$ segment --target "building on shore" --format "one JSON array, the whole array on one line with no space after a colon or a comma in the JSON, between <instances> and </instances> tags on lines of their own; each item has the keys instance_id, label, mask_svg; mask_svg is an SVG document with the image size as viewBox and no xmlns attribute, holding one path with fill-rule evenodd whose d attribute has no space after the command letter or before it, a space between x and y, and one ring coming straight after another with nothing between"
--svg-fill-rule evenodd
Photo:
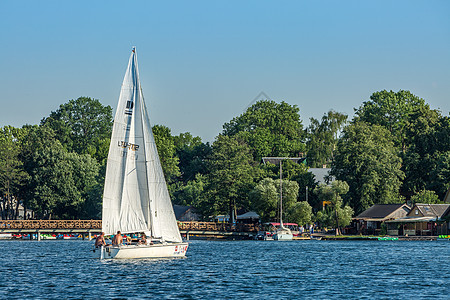
<instances>
[{"instance_id":1,"label":"building on shore","mask_svg":"<svg viewBox=\"0 0 450 300\"><path fill-rule=\"evenodd\" d=\"M442 235L449 235L450 233L450 205L441 217L440 220L442 224Z\"/></svg>"},{"instance_id":2,"label":"building on shore","mask_svg":"<svg viewBox=\"0 0 450 300\"><path fill-rule=\"evenodd\" d=\"M389 235L412 236L435 236L447 233L448 225L446 222L442 222L444 215L449 213L450 204L425 204L417 203L412 208L408 214L404 217L393 220L386 221L388 232Z\"/></svg>"},{"instance_id":3,"label":"building on shore","mask_svg":"<svg viewBox=\"0 0 450 300\"><path fill-rule=\"evenodd\" d=\"M406 204L375 204L357 216L353 218L352 224L350 228L349 228L351 232L355 234L374 235L379 235L381 231L381 226L385 221L393 220L404 217L410 212L410 207Z\"/></svg>"},{"instance_id":4,"label":"building on shore","mask_svg":"<svg viewBox=\"0 0 450 300\"><path fill-rule=\"evenodd\" d=\"M250 212L242 213L244 214L237 215L236 220L237 218L237 222L241 223L250 224L258 224L260 221L260 217L257 213L253 211L248 211Z\"/></svg>"}]
</instances>

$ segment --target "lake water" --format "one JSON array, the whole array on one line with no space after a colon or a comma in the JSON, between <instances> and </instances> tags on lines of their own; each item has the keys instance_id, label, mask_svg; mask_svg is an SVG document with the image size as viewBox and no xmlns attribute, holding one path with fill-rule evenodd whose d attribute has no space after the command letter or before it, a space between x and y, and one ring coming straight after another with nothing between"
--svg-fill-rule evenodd
<instances>
[{"instance_id":1,"label":"lake water","mask_svg":"<svg viewBox=\"0 0 450 300\"><path fill-rule=\"evenodd\" d=\"M450 241L290 241L286 242L266 241L191 241L186 259L152 260L98 260L90 258L90 250L93 242L83 241L58 240L54 241L0 241L0 299L40 298L45 299L127 298L186 299L302 299L307 298L334 299L410 299L450 299Z\"/></svg>"}]
</instances>

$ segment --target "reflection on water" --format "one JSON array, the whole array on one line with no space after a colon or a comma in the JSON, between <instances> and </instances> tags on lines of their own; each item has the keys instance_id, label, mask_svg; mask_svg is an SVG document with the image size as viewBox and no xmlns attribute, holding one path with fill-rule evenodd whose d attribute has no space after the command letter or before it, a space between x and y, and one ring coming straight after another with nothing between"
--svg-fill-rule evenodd
<instances>
[{"instance_id":1,"label":"reflection on water","mask_svg":"<svg viewBox=\"0 0 450 300\"><path fill-rule=\"evenodd\" d=\"M422 298L449 299L450 273L447 266L450 261L450 242L355 241L191 241L186 259L97 260L90 257L91 242L60 240L56 241L0 241L0 273L3 279L0 283L0 298L111 298L252 298L256 299L341 298Z\"/></svg>"}]
</instances>

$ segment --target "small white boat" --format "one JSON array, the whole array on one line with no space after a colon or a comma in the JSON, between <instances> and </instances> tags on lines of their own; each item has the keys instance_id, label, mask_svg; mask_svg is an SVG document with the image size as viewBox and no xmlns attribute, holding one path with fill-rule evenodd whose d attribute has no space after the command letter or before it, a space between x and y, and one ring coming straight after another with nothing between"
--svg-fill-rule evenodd
<instances>
[{"instance_id":1,"label":"small white boat","mask_svg":"<svg viewBox=\"0 0 450 300\"><path fill-rule=\"evenodd\" d=\"M285 227L281 225L281 226L273 235L273 239L276 240L293 240L293 235L290 229Z\"/></svg>"},{"instance_id":2,"label":"small white boat","mask_svg":"<svg viewBox=\"0 0 450 300\"><path fill-rule=\"evenodd\" d=\"M273 234L273 239L276 240L293 240L293 235L290 229L283 226L283 195L282 190L283 192L282 183L283 183L282 179L282 164L283 160L288 160L296 162L300 159L298 158L276 157L263 157L264 164L267 161L273 163L279 163L280 165L280 203L279 220L280 218L279 226L280 226Z\"/></svg>"},{"instance_id":3,"label":"small white boat","mask_svg":"<svg viewBox=\"0 0 450 300\"><path fill-rule=\"evenodd\" d=\"M150 258L181 257L185 256L189 244L183 242L180 234L158 154L147 111L140 83L136 51L133 47L123 82L115 115L108 156L103 197L102 220L102 230L107 235L114 235L119 231L123 234L144 233L153 241L159 241L149 245L142 245L136 244L104 247L93 250L97 258Z\"/></svg>"},{"instance_id":4,"label":"small white boat","mask_svg":"<svg viewBox=\"0 0 450 300\"><path fill-rule=\"evenodd\" d=\"M0 233L0 239L12 239L13 237L11 233Z\"/></svg>"}]
</instances>

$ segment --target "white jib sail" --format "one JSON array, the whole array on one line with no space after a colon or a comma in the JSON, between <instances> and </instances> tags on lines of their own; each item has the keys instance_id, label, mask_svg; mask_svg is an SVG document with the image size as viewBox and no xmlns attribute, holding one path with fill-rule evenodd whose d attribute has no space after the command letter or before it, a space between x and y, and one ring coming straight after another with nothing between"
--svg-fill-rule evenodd
<instances>
[{"instance_id":1,"label":"white jib sail","mask_svg":"<svg viewBox=\"0 0 450 300\"><path fill-rule=\"evenodd\" d=\"M102 222L102 230L107 234L113 234L119 231L123 233L142 232L151 232L153 238L161 238L166 241L182 242L157 151L140 84L136 51L133 49L124 78L115 116L107 164L103 199Z\"/></svg>"}]
</instances>

